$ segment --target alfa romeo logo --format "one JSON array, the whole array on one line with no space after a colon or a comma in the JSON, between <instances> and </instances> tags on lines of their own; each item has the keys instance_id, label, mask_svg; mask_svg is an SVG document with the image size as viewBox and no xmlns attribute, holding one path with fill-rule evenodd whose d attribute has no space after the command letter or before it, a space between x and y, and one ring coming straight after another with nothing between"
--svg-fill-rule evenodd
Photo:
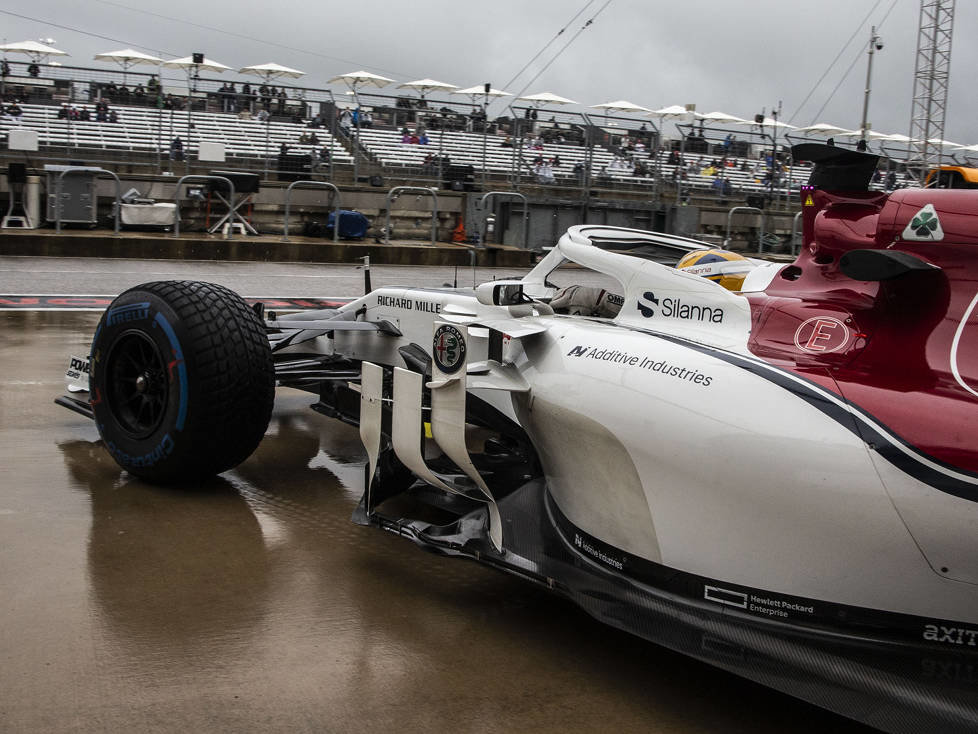
<instances>
[{"instance_id":1,"label":"alfa romeo logo","mask_svg":"<svg viewBox=\"0 0 978 734\"><path fill-rule=\"evenodd\" d=\"M436 364L443 373L451 374L457 371L464 362L466 349L464 337L458 328L450 325L441 325L434 332L432 353Z\"/></svg>"}]
</instances>

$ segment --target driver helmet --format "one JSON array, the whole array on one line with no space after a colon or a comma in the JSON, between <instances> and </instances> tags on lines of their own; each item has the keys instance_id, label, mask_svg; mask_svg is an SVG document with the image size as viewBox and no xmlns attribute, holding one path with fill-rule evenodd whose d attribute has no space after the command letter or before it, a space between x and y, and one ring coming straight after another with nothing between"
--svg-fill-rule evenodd
<instances>
[{"instance_id":1,"label":"driver helmet","mask_svg":"<svg viewBox=\"0 0 978 734\"><path fill-rule=\"evenodd\" d=\"M717 283L728 290L736 291L740 290L747 275L755 266L752 262L738 253L718 248L711 248L690 252L683 256L676 265L676 269L706 278Z\"/></svg>"}]
</instances>

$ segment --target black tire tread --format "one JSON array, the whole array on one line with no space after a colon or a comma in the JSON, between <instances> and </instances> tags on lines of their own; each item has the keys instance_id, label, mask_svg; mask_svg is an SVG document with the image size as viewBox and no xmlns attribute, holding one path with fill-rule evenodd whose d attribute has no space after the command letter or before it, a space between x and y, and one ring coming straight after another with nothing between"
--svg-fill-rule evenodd
<instances>
[{"instance_id":1,"label":"black tire tread","mask_svg":"<svg viewBox=\"0 0 978 734\"><path fill-rule=\"evenodd\" d=\"M177 317L184 334L181 344L188 370L192 370L187 426L185 430L183 460L179 467L155 468L137 473L160 482L213 475L233 467L245 460L254 450L265 433L273 407L275 383L273 361L263 322L239 295L220 285L194 281L158 281L140 285L126 291L153 294L167 304Z\"/></svg>"}]
</instances>

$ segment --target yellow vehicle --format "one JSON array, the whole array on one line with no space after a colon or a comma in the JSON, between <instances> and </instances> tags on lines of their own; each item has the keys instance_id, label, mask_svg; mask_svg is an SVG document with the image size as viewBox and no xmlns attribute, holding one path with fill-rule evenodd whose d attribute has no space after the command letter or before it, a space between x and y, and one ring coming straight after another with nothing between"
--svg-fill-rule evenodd
<instances>
[{"instance_id":1,"label":"yellow vehicle","mask_svg":"<svg viewBox=\"0 0 978 734\"><path fill-rule=\"evenodd\" d=\"M925 188L940 188L973 189L978 188L978 168L955 166L943 166L930 171L925 180Z\"/></svg>"}]
</instances>

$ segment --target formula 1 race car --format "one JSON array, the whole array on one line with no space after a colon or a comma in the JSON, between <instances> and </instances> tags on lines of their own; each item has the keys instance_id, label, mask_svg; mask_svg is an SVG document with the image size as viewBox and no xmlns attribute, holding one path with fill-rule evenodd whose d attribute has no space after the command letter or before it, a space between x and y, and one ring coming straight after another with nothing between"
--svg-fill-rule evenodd
<instances>
[{"instance_id":1,"label":"formula 1 race car","mask_svg":"<svg viewBox=\"0 0 978 734\"><path fill-rule=\"evenodd\" d=\"M867 190L877 157L820 145L795 146L794 159L814 162L811 184L802 188L803 248L792 265L740 259L680 237L607 226L573 226L527 276L464 288L381 287L337 309L268 315L220 286L187 282L153 282L123 292L103 315L88 358L72 358L68 387L91 392L89 401L63 397L59 403L94 418L105 447L125 470L154 482L184 482L230 469L251 454L267 428L276 384L310 391L323 414L358 425L368 458L363 497L353 519L408 537L428 550L468 558L548 586L605 622L890 731L973 731L978 710L978 409L978 191L905 189L888 195ZM567 261L610 277L615 287L557 289L548 278Z\"/></svg>"}]
</instances>

